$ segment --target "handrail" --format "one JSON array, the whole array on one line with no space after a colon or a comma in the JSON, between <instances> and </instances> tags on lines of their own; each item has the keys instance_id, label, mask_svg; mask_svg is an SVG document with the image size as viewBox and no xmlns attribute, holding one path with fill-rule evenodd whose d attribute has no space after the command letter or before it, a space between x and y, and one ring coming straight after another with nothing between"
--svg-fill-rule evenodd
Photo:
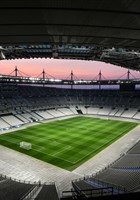
<instances>
[{"instance_id":1,"label":"handrail","mask_svg":"<svg viewBox=\"0 0 140 200\"><path fill-rule=\"evenodd\" d=\"M10 181L15 181L21 183L29 184L36 185L55 185L55 183L53 182L48 182L50 183L43 182L39 180L40 181L33 181L35 182L31 181L27 181L14 178L10 177L9 177L6 175L0 174L0 178L1 177L5 179L12 180Z\"/></svg>"}]
</instances>

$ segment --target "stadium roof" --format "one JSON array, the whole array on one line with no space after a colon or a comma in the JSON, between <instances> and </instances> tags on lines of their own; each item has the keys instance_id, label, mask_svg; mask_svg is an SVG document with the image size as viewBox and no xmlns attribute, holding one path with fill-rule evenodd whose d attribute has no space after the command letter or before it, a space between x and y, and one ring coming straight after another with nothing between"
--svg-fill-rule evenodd
<instances>
[{"instance_id":1,"label":"stadium roof","mask_svg":"<svg viewBox=\"0 0 140 200\"><path fill-rule=\"evenodd\" d=\"M97 60L111 63L133 69L140 70L140 0L26 0L5 0L0 2L0 58L3 59L30 58L51 58Z\"/></svg>"}]
</instances>

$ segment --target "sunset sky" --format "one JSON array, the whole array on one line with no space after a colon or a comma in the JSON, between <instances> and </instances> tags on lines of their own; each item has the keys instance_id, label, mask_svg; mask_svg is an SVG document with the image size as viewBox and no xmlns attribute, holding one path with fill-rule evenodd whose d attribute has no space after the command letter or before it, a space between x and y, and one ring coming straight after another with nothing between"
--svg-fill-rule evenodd
<instances>
[{"instance_id":1,"label":"sunset sky","mask_svg":"<svg viewBox=\"0 0 140 200\"><path fill-rule=\"evenodd\" d=\"M14 69L16 65L18 69L23 72L29 76L36 77L41 73L44 68L45 72L56 78L60 78L65 79L70 75L71 70L73 70L74 75L80 79L84 79L86 80L91 79L91 80L95 78L98 74L100 70L106 79L110 79L119 78L127 72L127 69L109 64L106 64L102 62L90 61L70 60L47 59L20 59L16 60L8 60L10 61L5 60L1 60L0 63L0 74L5 74L9 75ZM131 74L132 73L134 77L140 78L140 73L135 71L131 70ZM123 76L124 79L127 76ZM14 74L15 73L11 74L14 75Z\"/></svg>"}]
</instances>

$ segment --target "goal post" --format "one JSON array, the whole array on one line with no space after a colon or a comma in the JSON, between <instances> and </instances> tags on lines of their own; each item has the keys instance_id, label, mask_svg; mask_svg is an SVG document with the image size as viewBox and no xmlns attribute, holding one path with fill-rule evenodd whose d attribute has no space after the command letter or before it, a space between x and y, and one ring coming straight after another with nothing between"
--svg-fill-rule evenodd
<instances>
[{"instance_id":1,"label":"goal post","mask_svg":"<svg viewBox=\"0 0 140 200\"><path fill-rule=\"evenodd\" d=\"M31 143L26 142L22 141L21 143L20 141L20 148L22 148L28 150L32 149L32 147Z\"/></svg>"}]
</instances>

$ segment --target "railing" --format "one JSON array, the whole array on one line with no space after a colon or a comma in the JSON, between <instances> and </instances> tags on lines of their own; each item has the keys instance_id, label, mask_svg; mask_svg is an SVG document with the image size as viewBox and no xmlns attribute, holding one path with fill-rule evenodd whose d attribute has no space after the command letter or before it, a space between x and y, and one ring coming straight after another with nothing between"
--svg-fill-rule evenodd
<instances>
[{"instance_id":1,"label":"railing","mask_svg":"<svg viewBox=\"0 0 140 200\"><path fill-rule=\"evenodd\" d=\"M125 188L125 187L111 183L109 183L105 182L100 179L99 179L93 178L95 179L88 179L87 183L88 182L90 183L88 184L92 184L90 185L95 184L100 187L109 187L113 188L113 194L119 194L126 193L127 192Z\"/></svg>"},{"instance_id":2,"label":"railing","mask_svg":"<svg viewBox=\"0 0 140 200\"><path fill-rule=\"evenodd\" d=\"M55 183L53 182L48 182L50 183L39 181L41 180L37 181L32 182L34 181L27 181L14 178L6 176L7 175L0 174L0 178L1 177L5 179L11 180L17 182L26 184L39 185L39 186L42 185L55 185Z\"/></svg>"},{"instance_id":3,"label":"railing","mask_svg":"<svg viewBox=\"0 0 140 200\"><path fill-rule=\"evenodd\" d=\"M120 155L116 160L112 162L102 169L94 174L90 175L84 175L84 177L76 179L75 179L71 182L74 182L87 179L92 177L92 178L102 173L106 170L108 169L116 163L119 159L123 157L126 153L122 153L124 154L120 154Z\"/></svg>"},{"instance_id":4,"label":"railing","mask_svg":"<svg viewBox=\"0 0 140 200\"><path fill-rule=\"evenodd\" d=\"M8 83L25 84L37 84L55 85L112 85L129 84L138 84L140 83L140 79L123 79L101 80L70 80L64 79L66 80L61 79L49 78L38 78L32 77L16 76L0 75L0 83Z\"/></svg>"},{"instance_id":5,"label":"railing","mask_svg":"<svg viewBox=\"0 0 140 200\"><path fill-rule=\"evenodd\" d=\"M76 189L68 191L63 191L62 194L62 198L73 197L73 198L76 197L89 197L87 198L91 197L104 196L109 195L107 196L112 195L113 195L113 187L101 187L103 188L96 189L92 188L94 189L87 189L83 190L83 189L81 190L77 189L76 191Z\"/></svg>"},{"instance_id":6,"label":"railing","mask_svg":"<svg viewBox=\"0 0 140 200\"><path fill-rule=\"evenodd\" d=\"M23 197L19 200L27 200L32 198L32 196L36 193L39 188L39 186L35 186L37 187L33 186L28 192L23 195L25 196L21 196Z\"/></svg>"}]
</instances>

